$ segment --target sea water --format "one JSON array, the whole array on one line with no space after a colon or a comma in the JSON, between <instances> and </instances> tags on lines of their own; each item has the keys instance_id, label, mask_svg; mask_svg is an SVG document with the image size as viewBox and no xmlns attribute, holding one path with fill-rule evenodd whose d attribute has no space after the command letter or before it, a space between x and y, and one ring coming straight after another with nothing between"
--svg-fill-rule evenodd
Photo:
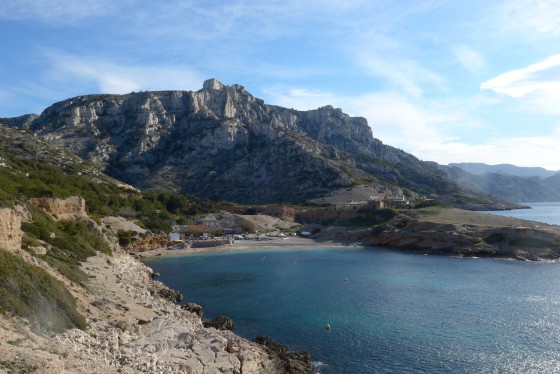
<instances>
[{"instance_id":1,"label":"sea water","mask_svg":"<svg viewBox=\"0 0 560 374\"><path fill-rule=\"evenodd\" d=\"M160 276L165 284L182 292L188 301L204 306L204 319L224 314L234 319L237 334L250 339L258 335L265 335L288 345L294 350L309 350L319 373L547 373L560 372L560 264L551 262L525 262L488 259L464 259L449 257L406 254L379 248L326 248L322 249L267 250L252 252L207 254L157 258L146 261Z\"/></svg>"},{"instance_id":2,"label":"sea water","mask_svg":"<svg viewBox=\"0 0 560 374\"><path fill-rule=\"evenodd\" d=\"M538 203L521 203L530 207L532 209L520 209L505 211L488 211L487 213L509 217L529 220L551 224L560 225L560 202L542 202Z\"/></svg>"}]
</instances>

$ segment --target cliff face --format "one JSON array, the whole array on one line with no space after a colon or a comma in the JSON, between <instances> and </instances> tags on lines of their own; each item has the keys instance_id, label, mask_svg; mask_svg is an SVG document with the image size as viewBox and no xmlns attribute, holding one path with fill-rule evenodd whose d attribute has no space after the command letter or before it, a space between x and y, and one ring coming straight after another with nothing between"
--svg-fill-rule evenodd
<instances>
[{"instance_id":1,"label":"cliff face","mask_svg":"<svg viewBox=\"0 0 560 374\"><path fill-rule=\"evenodd\" d=\"M304 112L264 104L239 85L226 86L211 78L197 92L181 91L141 92L124 95L99 95L81 96L54 104L37 117L28 116L20 119L5 119L4 123L29 129L47 140L57 142L81 157L92 162L114 177L143 189L171 190L205 197L249 203L264 203L288 201L305 201L357 183L367 183L382 192L388 187L400 189L394 185L429 194L450 183L442 178L443 173L433 165L419 161L413 156L384 144L374 138L366 120L350 116L330 106Z\"/></svg>"},{"instance_id":2,"label":"cliff face","mask_svg":"<svg viewBox=\"0 0 560 374\"><path fill-rule=\"evenodd\" d=\"M354 168L351 160L341 158L334 147L322 144L306 135L297 124L298 118L297 112L280 111L253 97L241 85L225 86L215 80L208 80L201 91L194 92L176 91L139 93L120 96L110 95L83 96L52 105L27 126L48 140L54 140L81 157L92 162L114 176L142 188L167 189L209 197L241 201L260 202L320 193L325 190L350 185L351 181L343 167Z\"/></svg>"},{"instance_id":3,"label":"cliff face","mask_svg":"<svg viewBox=\"0 0 560 374\"><path fill-rule=\"evenodd\" d=\"M90 220L86 212L86 204L84 199L80 197L75 196L64 199L52 198L33 198L29 199L30 203L41 208L58 219Z\"/></svg>"}]
</instances>

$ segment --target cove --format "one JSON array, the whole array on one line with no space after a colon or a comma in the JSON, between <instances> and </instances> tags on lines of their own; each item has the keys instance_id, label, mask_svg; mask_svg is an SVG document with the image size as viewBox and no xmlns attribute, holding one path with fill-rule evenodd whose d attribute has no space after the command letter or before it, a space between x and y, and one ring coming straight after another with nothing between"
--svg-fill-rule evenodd
<instances>
[{"instance_id":1,"label":"cove","mask_svg":"<svg viewBox=\"0 0 560 374\"><path fill-rule=\"evenodd\" d=\"M533 263L491 259L462 259L450 257L405 254L378 248L343 248L307 249L303 248L151 258L144 262L161 274L161 282L185 294L186 301L201 304L204 308L204 319L222 314L234 318L237 334L250 339L258 335L265 335L288 345L294 350L309 350L320 373L428 372L433 373L466 372L551 372L560 367L560 315L557 311L560 305L560 264L543 262ZM327 322L331 327L330 332L325 329Z\"/></svg>"}]
</instances>

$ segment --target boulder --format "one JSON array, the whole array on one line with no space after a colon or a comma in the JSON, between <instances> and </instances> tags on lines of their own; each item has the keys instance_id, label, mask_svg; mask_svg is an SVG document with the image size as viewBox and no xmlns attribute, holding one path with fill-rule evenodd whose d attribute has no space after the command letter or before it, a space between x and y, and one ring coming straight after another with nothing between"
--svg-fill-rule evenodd
<instances>
[{"instance_id":1,"label":"boulder","mask_svg":"<svg viewBox=\"0 0 560 374\"><path fill-rule=\"evenodd\" d=\"M159 296L174 303L178 303L184 300L184 296L178 291L166 287L159 289L158 294Z\"/></svg>"},{"instance_id":2,"label":"boulder","mask_svg":"<svg viewBox=\"0 0 560 374\"><path fill-rule=\"evenodd\" d=\"M203 310L202 306L199 305L194 303L188 303L180 307L184 310L188 311L197 315L202 319L203 315Z\"/></svg>"},{"instance_id":3,"label":"boulder","mask_svg":"<svg viewBox=\"0 0 560 374\"><path fill-rule=\"evenodd\" d=\"M219 330L233 330L234 328L234 323L232 319L228 317L222 316L218 316L209 321L205 321L203 322L203 326L207 328L211 327L215 328Z\"/></svg>"},{"instance_id":4,"label":"boulder","mask_svg":"<svg viewBox=\"0 0 560 374\"><path fill-rule=\"evenodd\" d=\"M306 351L296 352L291 352L288 346L277 342L265 336L257 336L254 340L255 342L264 346L268 351L270 355L280 362L280 366L284 368L284 373L303 374L314 374L315 372L311 363L310 353Z\"/></svg>"}]
</instances>

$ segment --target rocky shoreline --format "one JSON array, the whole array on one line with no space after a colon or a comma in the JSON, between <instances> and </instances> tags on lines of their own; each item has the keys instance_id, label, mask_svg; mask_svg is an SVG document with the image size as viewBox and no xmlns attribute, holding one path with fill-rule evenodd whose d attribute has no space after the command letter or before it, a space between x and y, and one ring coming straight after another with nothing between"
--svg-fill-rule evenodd
<instances>
[{"instance_id":1,"label":"rocky shoreline","mask_svg":"<svg viewBox=\"0 0 560 374\"><path fill-rule=\"evenodd\" d=\"M117 253L112 256L101 254L90 258L82 267L91 278L84 290L73 286L72 291L89 323L86 330L72 329L52 337L37 335L25 323L15 326L2 316L1 321L3 340L17 343L0 345L0 362L8 362L13 372L39 373L233 373L313 373L309 354L305 352L294 353L285 348L275 350L268 344L262 344L244 339L227 330L205 327L199 315L183 308L175 303L177 294L153 278L151 269L125 253ZM9 373L4 368L0 364L0 373Z\"/></svg>"},{"instance_id":2,"label":"rocky shoreline","mask_svg":"<svg viewBox=\"0 0 560 374\"><path fill-rule=\"evenodd\" d=\"M560 226L553 225L451 208L432 208L417 211L405 212L385 223L363 230L355 230L345 234L346 238L350 235L363 246L380 246L405 252L436 255L446 255L462 257L485 257L511 259L526 261L553 260L560 260Z\"/></svg>"},{"instance_id":3,"label":"rocky shoreline","mask_svg":"<svg viewBox=\"0 0 560 374\"><path fill-rule=\"evenodd\" d=\"M87 259L80 268L89 276L84 284L79 285L62 276L45 262L21 249L21 218L11 209L1 209L4 236L0 235L2 246L28 263L42 268L63 283L76 300L77 310L87 319L87 329L71 329L57 335L50 335L24 319L0 314L0 373L156 373L314 373L308 352L291 352L286 346L261 336L250 342L230 332L231 324L226 318L219 324L203 322L201 308L195 305L180 306L182 295L156 280L156 274L138 259L145 256L174 255L206 251L224 251L272 248L305 248L346 245L381 246L407 252L456 256L508 258L523 260L560 259L560 227L450 208L429 208L403 212L390 220L370 227L357 228L324 226L310 239L298 238L253 242L241 241L234 246L214 247L205 249L171 250L163 248L131 254L116 249L112 256L100 253Z\"/></svg>"}]
</instances>

